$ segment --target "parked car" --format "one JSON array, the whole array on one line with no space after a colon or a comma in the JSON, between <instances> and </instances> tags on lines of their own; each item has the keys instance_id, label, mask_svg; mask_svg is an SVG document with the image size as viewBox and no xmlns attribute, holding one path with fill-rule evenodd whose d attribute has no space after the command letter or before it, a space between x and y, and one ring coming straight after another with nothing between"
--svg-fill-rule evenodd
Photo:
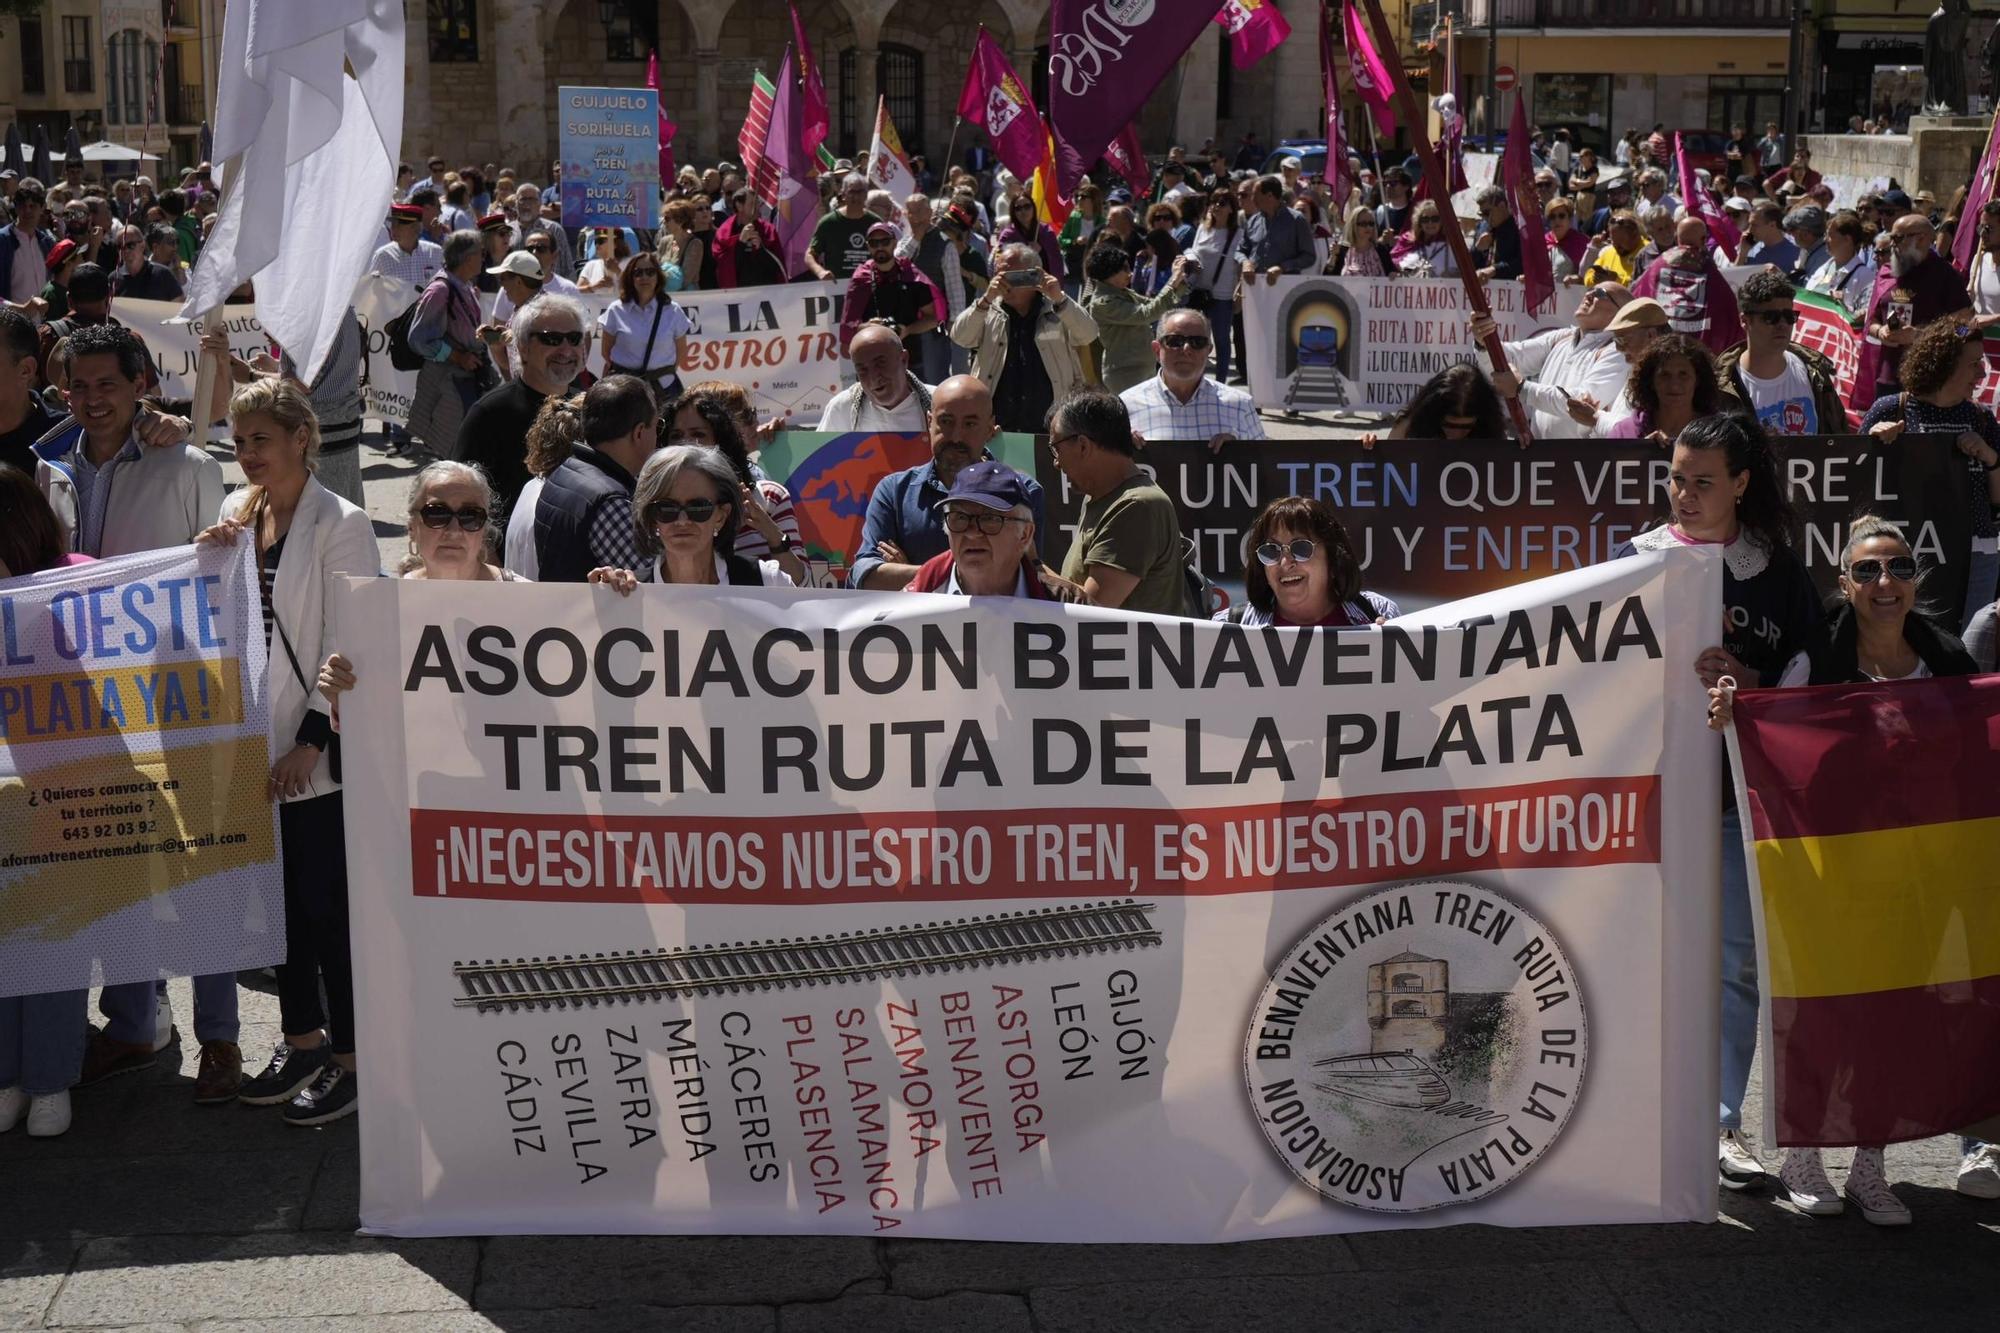
<instances>
[{"instance_id":1,"label":"parked car","mask_svg":"<svg viewBox=\"0 0 2000 1333\"><path fill-rule=\"evenodd\" d=\"M1679 131L1681 142L1694 168L1710 172L1712 180L1722 181L1729 179L1727 172L1728 135L1724 132L1707 129L1684 129ZM1678 180L1670 181L1670 188L1678 192ZM1667 167L1671 174L1672 163Z\"/></svg>"},{"instance_id":2,"label":"parked car","mask_svg":"<svg viewBox=\"0 0 2000 1333\"><path fill-rule=\"evenodd\" d=\"M1301 175L1311 178L1320 178L1326 173L1327 145L1323 138L1309 139L1284 139L1268 156L1262 168L1262 174L1279 174L1280 165L1284 158L1296 156L1301 160Z\"/></svg>"}]
</instances>

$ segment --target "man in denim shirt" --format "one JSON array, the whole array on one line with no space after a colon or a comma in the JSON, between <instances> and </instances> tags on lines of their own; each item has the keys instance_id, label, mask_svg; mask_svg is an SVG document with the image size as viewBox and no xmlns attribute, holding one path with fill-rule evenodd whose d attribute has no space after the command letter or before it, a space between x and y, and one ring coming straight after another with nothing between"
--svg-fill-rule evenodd
<instances>
[{"instance_id":1,"label":"man in denim shirt","mask_svg":"<svg viewBox=\"0 0 2000 1333\"><path fill-rule=\"evenodd\" d=\"M961 470L989 455L986 446L998 431L991 391L974 375L947 378L932 394L930 429L932 461L887 476L876 486L868 505L860 547L849 569L849 585L859 589L896 590L905 588L922 564L949 549L940 505ZM1041 486L1029 479L1027 485L1037 534L1044 528L1045 504Z\"/></svg>"},{"instance_id":2,"label":"man in denim shirt","mask_svg":"<svg viewBox=\"0 0 2000 1333\"><path fill-rule=\"evenodd\" d=\"M1267 175L1257 182L1254 197L1255 208L1247 215L1237 253L1243 265L1243 282L1251 282L1261 272L1273 284L1280 273L1293 274L1306 272L1315 265L1317 258L1311 226L1303 217L1285 205L1285 187L1279 176Z\"/></svg>"}]
</instances>

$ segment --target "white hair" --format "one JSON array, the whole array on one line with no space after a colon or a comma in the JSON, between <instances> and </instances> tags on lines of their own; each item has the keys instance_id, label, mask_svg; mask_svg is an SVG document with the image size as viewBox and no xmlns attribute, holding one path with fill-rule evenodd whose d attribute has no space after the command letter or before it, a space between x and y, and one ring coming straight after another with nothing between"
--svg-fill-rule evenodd
<instances>
[{"instance_id":1,"label":"white hair","mask_svg":"<svg viewBox=\"0 0 2000 1333\"><path fill-rule=\"evenodd\" d=\"M521 347L532 332L535 321L544 316L556 313L566 314L575 320L578 330L588 334L591 328L591 322L586 308L581 301L568 295L543 291L516 309L509 323L509 332L512 343L517 348Z\"/></svg>"}]
</instances>

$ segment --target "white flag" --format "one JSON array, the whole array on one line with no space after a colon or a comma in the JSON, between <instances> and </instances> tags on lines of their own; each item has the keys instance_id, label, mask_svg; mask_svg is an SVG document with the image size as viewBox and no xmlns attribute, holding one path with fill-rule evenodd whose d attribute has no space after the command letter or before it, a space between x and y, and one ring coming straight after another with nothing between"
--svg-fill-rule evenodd
<instances>
[{"instance_id":1,"label":"white flag","mask_svg":"<svg viewBox=\"0 0 2000 1333\"><path fill-rule=\"evenodd\" d=\"M878 108L866 174L871 186L888 191L894 203L895 220L902 220L906 198L917 192L918 186L886 107L885 99L878 97Z\"/></svg>"},{"instance_id":2,"label":"white flag","mask_svg":"<svg viewBox=\"0 0 2000 1333\"><path fill-rule=\"evenodd\" d=\"M223 196L215 227L191 275L183 316L193 319L218 306L242 283L255 278L258 311L264 327L312 379L334 342L354 289L369 263L393 188L402 132L405 23L402 0L235 0L225 11L214 142Z\"/></svg>"}]
</instances>

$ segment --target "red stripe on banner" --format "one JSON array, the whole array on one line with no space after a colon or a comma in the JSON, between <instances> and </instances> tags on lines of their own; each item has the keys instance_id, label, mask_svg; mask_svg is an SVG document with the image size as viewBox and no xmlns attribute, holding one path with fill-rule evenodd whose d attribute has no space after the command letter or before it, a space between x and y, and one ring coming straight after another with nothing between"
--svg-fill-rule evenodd
<instances>
[{"instance_id":1,"label":"red stripe on banner","mask_svg":"<svg viewBox=\"0 0 2000 1333\"><path fill-rule=\"evenodd\" d=\"M1954 1132L2000 1111L2000 984L2000 976L1972 981L1854 995L1772 1000L1778 1146L1838 1146L1894 1143Z\"/></svg>"},{"instance_id":2,"label":"red stripe on banner","mask_svg":"<svg viewBox=\"0 0 2000 1333\"><path fill-rule=\"evenodd\" d=\"M1783 690L1744 691L1736 696L1735 721L1755 839L1826 836L2000 817L2000 676L1977 676Z\"/></svg>"},{"instance_id":3,"label":"red stripe on banner","mask_svg":"<svg viewBox=\"0 0 2000 1333\"><path fill-rule=\"evenodd\" d=\"M410 815L413 895L525 901L675 904L780 905L1084 896L1111 893L1201 896L1327 887L1486 870L1657 863L1660 855L1659 779L1650 775L1248 807L875 813L780 818L547 815L416 809Z\"/></svg>"}]
</instances>

